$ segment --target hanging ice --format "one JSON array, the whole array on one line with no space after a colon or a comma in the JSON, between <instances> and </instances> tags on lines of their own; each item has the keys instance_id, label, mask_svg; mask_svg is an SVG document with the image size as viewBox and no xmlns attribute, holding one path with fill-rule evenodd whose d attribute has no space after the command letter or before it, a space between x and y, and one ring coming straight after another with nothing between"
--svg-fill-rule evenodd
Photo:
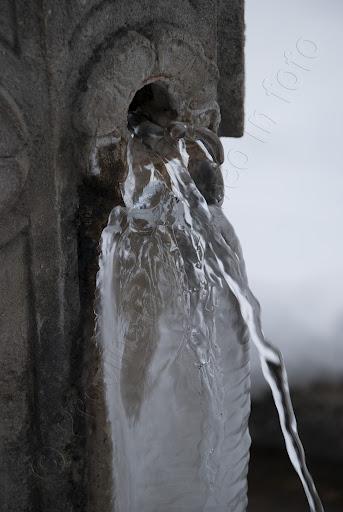
<instances>
[{"instance_id":1,"label":"hanging ice","mask_svg":"<svg viewBox=\"0 0 343 512\"><path fill-rule=\"evenodd\" d=\"M100 303L98 310L98 336L103 348L107 401L114 447L113 474L116 500L114 506L115 512L245 512L247 504L247 476L250 440L248 426L250 406L249 382L249 337L260 349L265 374L270 381L279 411L288 450L304 484L311 510L318 512L322 509L310 476L307 472L288 394L287 381L279 354L264 340L260 325L258 304L249 290L239 243L231 226L218 206L208 206L188 173L187 162L188 157L183 139L178 142L169 137L156 151L150 150L135 137L130 140L128 148L128 175L122 190L125 207L114 208L102 237L102 250L98 280Z\"/></svg>"}]
</instances>

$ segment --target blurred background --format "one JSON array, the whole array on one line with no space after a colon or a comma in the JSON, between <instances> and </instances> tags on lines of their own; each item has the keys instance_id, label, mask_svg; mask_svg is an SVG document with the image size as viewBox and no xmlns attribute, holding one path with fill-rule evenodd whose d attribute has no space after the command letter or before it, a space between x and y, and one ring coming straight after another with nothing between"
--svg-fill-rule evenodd
<instances>
[{"instance_id":1,"label":"blurred background","mask_svg":"<svg viewBox=\"0 0 343 512\"><path fill-rule=\"evenodd\" d=\"M299 429L307 455L308 462L327 512L343 511L343 205L342 132L343 106L342 95L343 3L339 0L246 0L246 112L245 133L242 139L223 139L226 157L223 168L226 186L225 213L234 226L242 244L251 287L262 305L264 330L268 338L281 348L287 365ZM270 393L263 380L256 355L253 350L251 431L253 444L249 484L250 512L269 511L304 511L308 508L299 483L288 461Z\"/></svg>"}]
</instances>

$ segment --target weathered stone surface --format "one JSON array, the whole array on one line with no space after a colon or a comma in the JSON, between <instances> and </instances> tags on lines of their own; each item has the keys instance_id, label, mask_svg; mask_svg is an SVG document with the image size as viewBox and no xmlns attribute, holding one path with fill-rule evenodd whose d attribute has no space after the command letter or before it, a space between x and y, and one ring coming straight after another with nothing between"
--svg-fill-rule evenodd
<instances>
[{"instance_id":1,"label":"weathered stone surface","mask_svg":"<svg viewBox=\"0 0 343 512\"><path fill-rule=\"evenodd\" d=\"M219 132L221 136L242 136L244 125L243 106L244 98L244 3L240 0L231 0L229 3L225 0L218 0L218 65L220 72L220 78L218 86L218 100L221 110L221 123Z\"/></svg>"},{"instance_id":2,"label":"weathered stone surface","mask_svg":"<svg viewBox=\"0 0 343 512\"><path fill-rule=\"evenodd\" d=\"M28 280L28 271L26 263L27 249L27 238L24 232L1 248L0 281L1 285L0 306L0 330L1 334L0 353L0 374L1 378L0 395L1 412L0 435L0 509L8 512L25 511L31 510L31 492L30 485L33 477L30 467L31 446L30 441L30 416L32 409L32 378L30 374L31 349L30 344L30 316L28 296L30 292L30 284ZM13 480L15 476L17 484L17 492L13 493Z\"/></svg>"},{"instance_id":3,"label":"weathered stone surface","mask_svg":"<svg viewBox=\"0 0 343 512\"><path fill-rule=\"evenodd\" d=\"M111 448L106 421L99 354L94 342L94 294L99 237L111 208L121 201L118 184L124 173L127 110L137 90L154 81L163 83L179 118L216 129L220 121L217 92L219 79L219 103L223 111L222 134L240 135L242 122L242 1L134 0L44 0L2 0L0 8L0 350L1 356L0 391L1 488L0 495L1 510L21 512L110 511L113 495L110 467ZM224 46L229 52L229 61L221 50Z\"/></svg>"}]
</instances>

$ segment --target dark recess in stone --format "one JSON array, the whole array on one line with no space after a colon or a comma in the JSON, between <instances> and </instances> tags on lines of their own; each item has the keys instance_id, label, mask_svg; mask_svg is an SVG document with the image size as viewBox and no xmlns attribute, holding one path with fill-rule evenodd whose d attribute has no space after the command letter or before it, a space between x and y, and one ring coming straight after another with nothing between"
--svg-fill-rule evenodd
<instances>
[{"instance_id":1,"label":"dark recess in stone","mask_svg":"<svg viewBox=\"0 0 343 512\"><path fill-rule=\"evenodd\" d=\"M167 87L163 82L157 81L146 85L137 91L128 109L128 114L135 112L140 112L150 120L159 124L163 125L177 118L177 112L173 107L171 98L168 92Z\"/></svg>"}]
</instances>

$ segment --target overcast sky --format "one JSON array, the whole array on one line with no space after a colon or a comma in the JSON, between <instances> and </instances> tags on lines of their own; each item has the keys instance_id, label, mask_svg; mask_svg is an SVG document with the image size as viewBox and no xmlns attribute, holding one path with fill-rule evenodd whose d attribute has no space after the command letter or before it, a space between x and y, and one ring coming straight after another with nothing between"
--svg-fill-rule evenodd
<instances>
[{"instance_id":1,"label":"overcast sky","mask_svg":"<svg viewBox=\"0 0 343 512\"><path fill-rule=\"evenodd\" d=\"M242 242L251 287L262 303L264 325L267 336L279 346L284 353L292 383L328 375L343 375L343 178L342 160L343 144L342 136L343 104L342 97L343 3L339 0L246 0L246 133L242 139L224 139L226 158L224 171L227 188L224 208ZM254 382L256 387L260 381L257 375Z\"/></svg>"}]
</instances>

